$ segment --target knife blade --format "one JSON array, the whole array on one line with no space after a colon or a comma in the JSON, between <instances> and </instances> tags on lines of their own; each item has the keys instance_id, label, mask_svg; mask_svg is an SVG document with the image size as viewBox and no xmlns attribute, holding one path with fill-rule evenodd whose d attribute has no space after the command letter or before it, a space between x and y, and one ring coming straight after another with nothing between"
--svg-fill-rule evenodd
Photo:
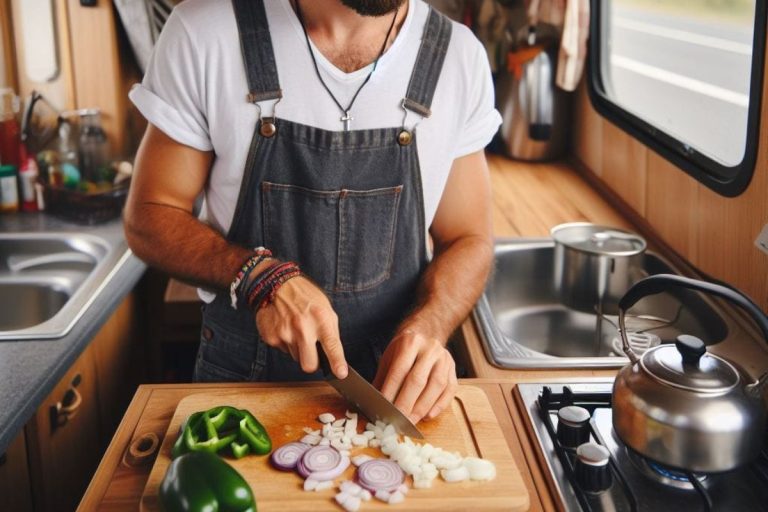
<instances>
[{"instance_id":1,"label":"knife blade","mask_svg":"<svg viewBox=\"0 0 768 512\"><path fill-rule=\"evenodd\" d=\"M348 376L344 379L338 379L331 370L322 348L318 347L319 356L321 369L327 382L344 398L358 409L372 422L381 421L393 425L400 433L423 440L423 435L413 423L391 402L385 397L371 384L348 364Z\"/></svg>"}]
</instances>

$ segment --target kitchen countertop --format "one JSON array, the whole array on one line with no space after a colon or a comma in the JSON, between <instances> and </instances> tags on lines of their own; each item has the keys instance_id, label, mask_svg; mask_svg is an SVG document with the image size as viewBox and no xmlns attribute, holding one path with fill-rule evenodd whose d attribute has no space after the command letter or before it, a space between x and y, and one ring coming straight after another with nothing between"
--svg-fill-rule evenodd
<instances>
[{"instance_id":1,"label":"kitchen countertop","mask_svg":"<svg viewBox=\"0 0 768 512\"><path fill-rule=\"evenodd\" d=\"M579 174L574 167L563 161L539 163L515 161L498 155L487 154L493 194L493 213L494 235L501 238L510 237L536 238L549 236L550 228L565 222L590 222L620 228L639 233L647 239L649 249L663 256L686 275L700 278L695 270L652 232L648 232L632 224L626 215L612 205ZM465 343L459 347L459 354L468 368L470 375L481 378L504 378L519 382L542 381L554 382L575 377L612 377L619 369L502 369L491 364L486 357L474 321L470 316L461 327ZM768 370L768 348L758 341L762 338L752 324L746 321L731 307L724 302L716 301L721 307L722 313L744 332L737 336L736 343L724 343L715 347L715 352L740 364L751 376L756 377Z\"/></svg>"},{"instance_id":2,"label":"kitchen countertop","mask_svg":"<svg viewBox=\"0 0 768 512\"><path fill-rule=\"evenodd\" d=\"M86 226L65 221L43 213L0 214L0 233L22 232L27 233L85 233L101 237L117 249L117 256L113 259L114 271L109 274L109 283L98 292L98 296L85 311L81 318L64 337L55 339L13 341L0 341L0 454L4 453L5 449L33 414L39 405L52 390L127 294L131 291L145 270L145 265L130 252L124 239L121 219L93 226Z\"/></svg>"},{"instance_id":3,"label":"kitchen countertop","mask_svg":"<svg viewBox=\"0 0 768 512\"><path fill-rule=\"evenodd\" d=\"M222 389L240 389L244 392L253 392L261 388L285 387L323 386L323 383L228 383L224 384L198 384L146 385L140 386L80 504L79 510L122 511L134 511L138 509L141 496L152 469L153 461L133 464L124 456L131 443L152 434L157 436L161 444L179 401L191 394ZM523 425L516 420L518 416L510 396L508 401L509 388L504 387L506 383L500 380L472 379L461 379L460 383L478 387L484 391L489 400L529 495L531 511L552 510L551 502L547 493L540 497L541 477L535 464ZM532 463L536 472L532 474L529 467Z\"/></svg>"}]
</instances>

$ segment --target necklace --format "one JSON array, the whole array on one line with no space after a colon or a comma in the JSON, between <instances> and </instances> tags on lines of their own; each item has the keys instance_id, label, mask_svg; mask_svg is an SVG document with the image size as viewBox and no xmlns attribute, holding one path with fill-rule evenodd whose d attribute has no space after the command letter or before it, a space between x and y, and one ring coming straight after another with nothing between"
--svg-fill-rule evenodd
<instances>
[{"instance_id":1,"label":"necklace","mask_svg":"<svg viewBox=\"0 0 768 512\"><path fill-rule=\"evenodd\" d=\"M346 108L339 102L321 76L317 62L305 25L298 0L296 0L296 10L297 16L304 33L307 45L318 79L334 102L344 115L339 119L343 124L344 131L350 131L351 121L355 118L351 118L350 111L356 99L364 86L367 84L376 68L379 60L385 51L387 43L394 27L399 9L396 9L388 31L378 55L373 63L373 67L357 90Z\"/></svg>"}]
</instances>

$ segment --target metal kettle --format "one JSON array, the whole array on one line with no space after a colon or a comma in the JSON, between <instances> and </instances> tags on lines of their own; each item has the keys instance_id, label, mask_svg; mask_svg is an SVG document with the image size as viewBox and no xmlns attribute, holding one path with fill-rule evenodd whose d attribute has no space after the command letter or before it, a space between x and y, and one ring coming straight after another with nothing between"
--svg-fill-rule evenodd
<instances>
[{"instance_id":1,"label":"metal kettle","mask_svg":"<svg viewBox=\"0 0 768 512\"><path fill-rule=\"evenodd\" d=\"M765 440L768 414L762 394L768 383L768 371L754 383L728 360L707 352L704 343L694 336L680 335L674 345L666 344L649 349L639 357L633 352L628 341L624 313L642 298L680 287L721 297L744 309L757 323L764 337L768 341L768 318L754 302L733 288L673 275L660 274L638 281L621 299L619 305L619 325L624 351L632 362L620 371L614 382L612 404L614 429L623 442L640 454L665 465L691 472L704 473L727 471L748 463L761 453Z\"/></svg>"},{"instance_id":2,"label":"metal kettle","mask_svg":"<svg viewBox=\"0 0 768 512\"><path fill-rule=\"evenodd\" d=\"M550 160L561 156L566 147L568 136L570 95L555 85L559 43L559 35L554 26L540 23L523 28L514 38L508 33L513 48L508 52L506 65L502 67L498 77L496 89L497 107L502 116L501 134L506 152L510 157L521 160L534 161Z\"/></svg>"}]
</instances>

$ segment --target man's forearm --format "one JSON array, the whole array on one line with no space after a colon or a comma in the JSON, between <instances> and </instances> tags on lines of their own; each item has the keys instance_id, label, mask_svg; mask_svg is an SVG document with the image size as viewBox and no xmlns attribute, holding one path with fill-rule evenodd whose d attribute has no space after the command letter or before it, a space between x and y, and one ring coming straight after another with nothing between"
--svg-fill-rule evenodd
<instances>
[{"instance_id":1,"label":"man's forearm","mask_svg":"<svg viewBox=\"0 0 768 512\"><path fill-rule=\"evenodd\" d=\"M223 236L209 226L201 222L185 210L166 205L153 203L142 203L133 206L125 218L125 230L128 243L133 252L145 262L185 281L205 287L216 289L226 289L236 274L240 265L252 254L249 249L228 243Z\"/></svg>"},{"instance_id":2,"label":"man's forearm","mask_svg":"<svg viewBox=\"0 0 768 512\"><path fill-rule=\"evenodd\" d=\"M401 325L401 330L413 329L428 333L444 342L467 316L480 296L491 268L493 256L493 240L483 235L473 235L460 238L444 248L438 249L435 256L428 266L420 282L416 307L407 317Z\"/></svg>"}]
</instances>

